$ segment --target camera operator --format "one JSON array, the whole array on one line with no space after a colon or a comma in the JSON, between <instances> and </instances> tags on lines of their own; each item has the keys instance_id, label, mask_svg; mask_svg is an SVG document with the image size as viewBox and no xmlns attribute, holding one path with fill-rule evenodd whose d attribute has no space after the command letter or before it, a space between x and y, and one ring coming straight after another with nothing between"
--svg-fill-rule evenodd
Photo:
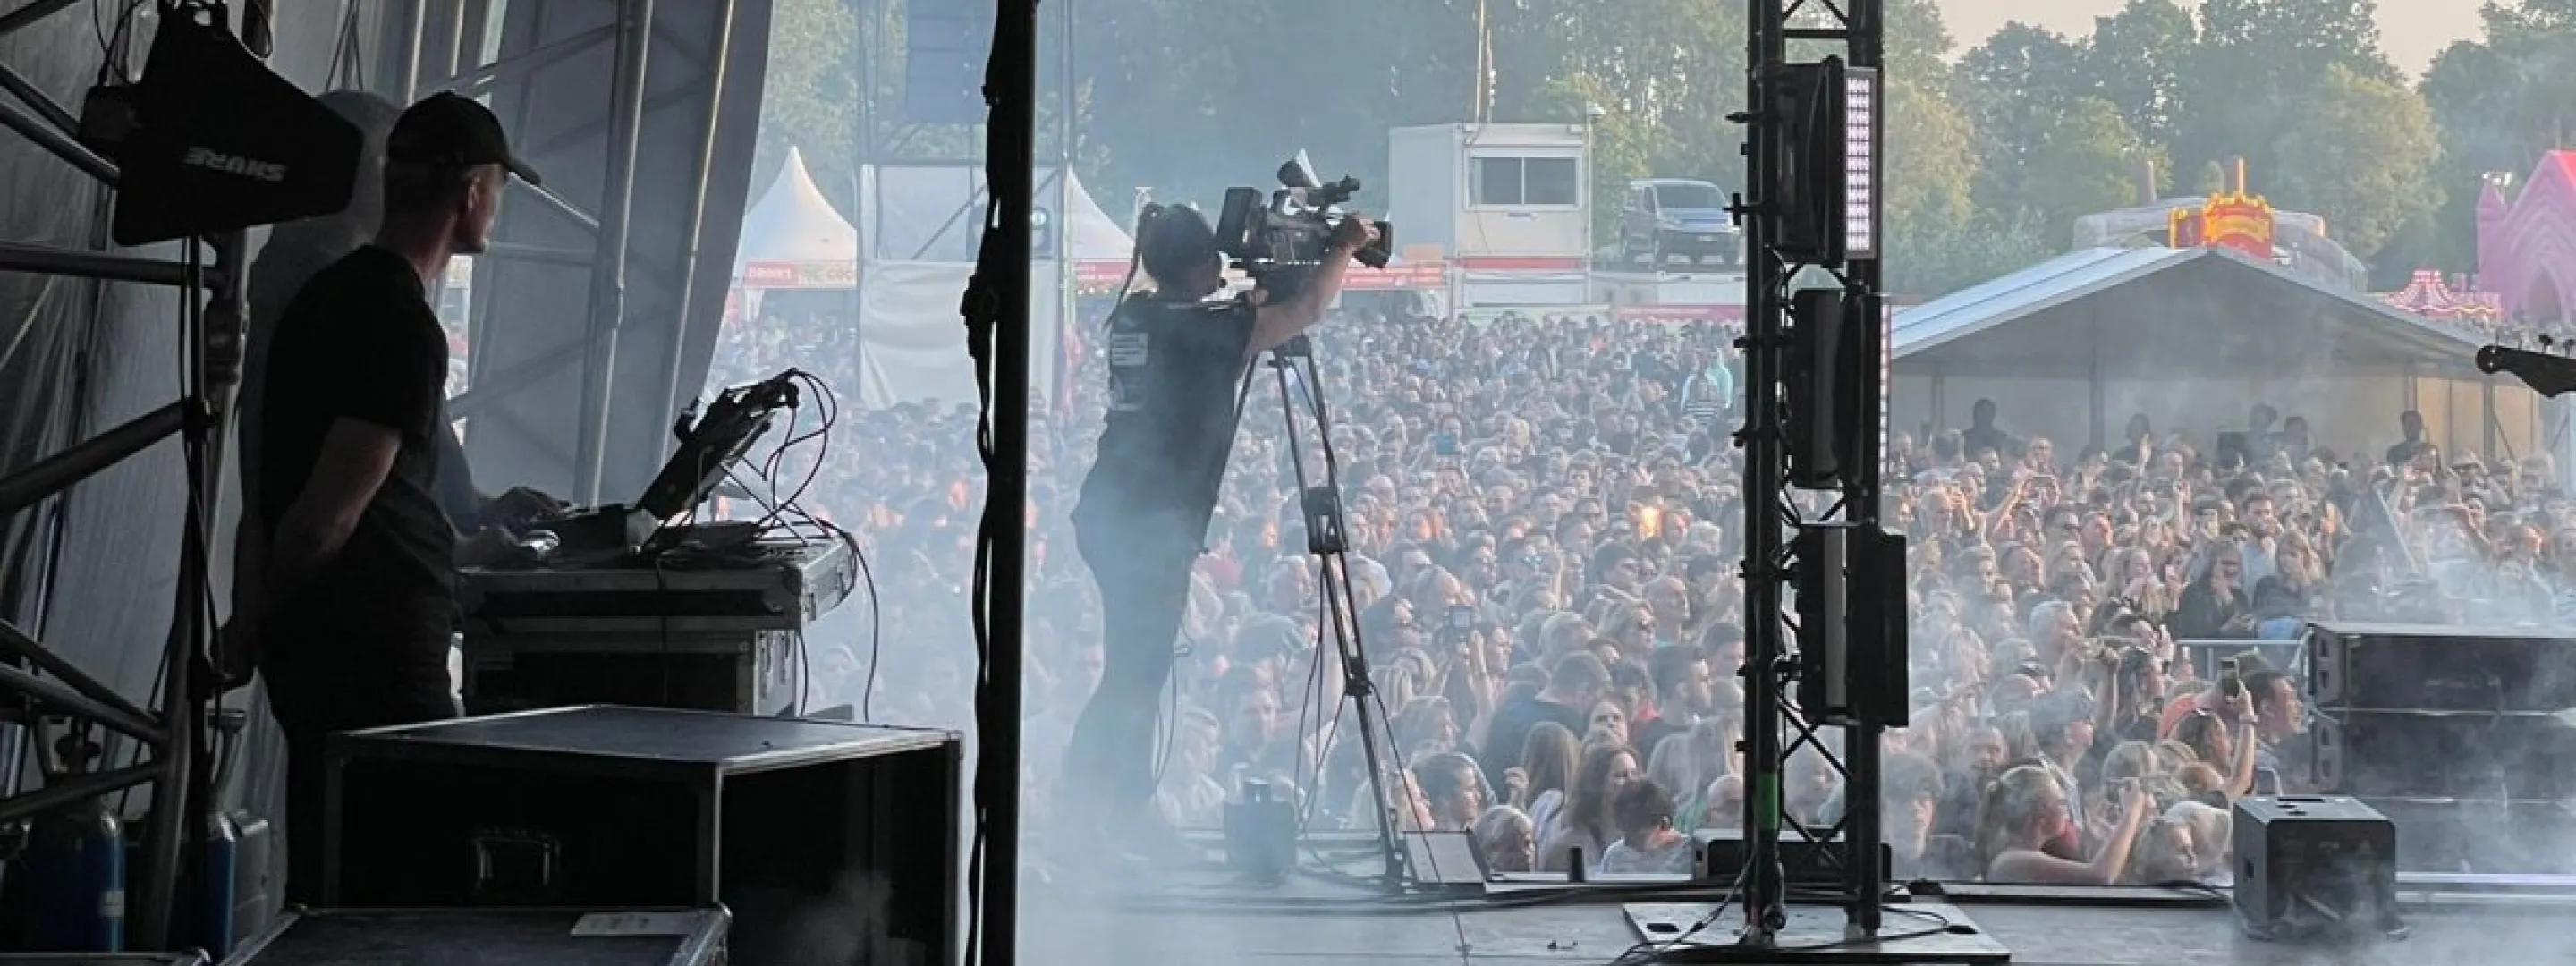
<instances>
[{"instance_id":1,"label":"camera operator","mask_svg":"<svg viewBox=\"0 0 2576 966\"><path fill-rule=\"evenodd\" d=\"M1108 323L1109 404L1095 459L1073 514L1077 546L1099 586L1106 667L1073 733L1066 763L1075 819L1069 841L1098 841L1150 856L1176 841L1152 809L1155 719L1173 663L1195 558L1201 552L1234 438L1243 379L1253 358L1311 328L1338 294L1349 264L1376 233L1364 217L1346 217L1333 234L1320 262L1284 297L1259 288L1238 301L1208 301L1223 285L1223 258L1213 228L1195 209L1148 205L1139 223L1139 256L1155 290L1126 299Z\"/></svg>"}]
</instances>

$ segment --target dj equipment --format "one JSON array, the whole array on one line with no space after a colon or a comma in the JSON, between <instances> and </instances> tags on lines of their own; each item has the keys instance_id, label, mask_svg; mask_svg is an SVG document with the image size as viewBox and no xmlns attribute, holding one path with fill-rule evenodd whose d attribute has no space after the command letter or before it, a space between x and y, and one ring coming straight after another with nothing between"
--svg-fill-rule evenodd
<instances>
[{"instance_id":1,"label":"dj equipment","mask_svg":"<svg viewBox=\"0 0 2576 966\"><path fill-rule=\"evenodd\" d=\"M788 372L761 382L726 388L699 414L683 414L672 429L680 444L633 506L614 505L578 510L544 523L530 533L552 534L564 562L598 563L654 547L666 524L708 500L732 469L774 422L778 411L798 405L798 373Z\"/></svg>"},{"instance_id":2,"label":"dj equipment","mask_svg":"<svg viewBox=\"0 0 2576 966\"><path fill-rule=\"evenodd\" d=\"M269 932L247 944L223 966L351 966L364 963L580 964L584 966L716 966L726 961L729 915L721 908L696 909L508 910L307 910L285 914Z\"/></svg>"},{"instance_id":3,"label":"dj equipment","mask_svg":"<svg viewBox=\"0 0 2576 966\"><path fill-rule=\"evenodd\" d=\"M481 712L582 703L614 703L770 715L796 710L808 664L802 633L849 598L859 578L853 549L841 540L762 543L700 563L680 554L622 566L573 569L466 568L457 584L464 621L464 696L470 710Z\"/></svg>"},{"instance_id":4,"label":"dj equipment","mask_svg":"<svg viewBox=\"0 0 2576 966\"><path fill-rule=\"evenodd\" d=\"M2555 850L2530 848L2531 842L2576 823L2561 802L2576 794L2576 768L2565 764L2576 751L2576 725L2560 717L2576 700L2576 643L2565 637L2523 629L2329 622L2312 626L2303 643L2308 697L2317 714L2307 734L2314 753L2311 785L2328 793L2355 796L2403 828L2395 861L2407 871L2496 874L2569 872L2572 867Z\"/></svg>"},{"instance_id":5,"label":"dj equipment","mask_svg":"<svg viewBox=\"0 0 2576 966\"><path fill-rule=\"evenodd\" d=\"M2396 905L2396 826L2366 804L2348 797L2249 796L2236 801L2233 822L2234 899L2241 925L2257 938L2298 938L2311 935L2403 932Z\"/></svg>"},{"instance_id":6,"label":"dj equipment","mask_svg":"<svg viewBox=\"0 0 2576 966\"><path fill-rule=\"evenodd\" d=\"M80 140L119 165L111 236L119 245L131 246L338 213L349 205L364 140L357 128L271 71L230 34L223 5L205 0L159 0L160 15L141 80L130 87L103 86L90 91L81 123Z\"/></svg>"},{"instance_id":7,"label":"dj equipment","mask_svg":"<svg viewBox=\"0 0 2576 966\"><path fill-rule=\"evenodd\" d=\"M337 907L728 907L736 916L730 952L740 966L785 962L796 943L817 941L797 928L825 920L883 947L829 961L942 963L955 960L951 940L958 897L961 741L956 733L655 709L591 705L337 734L330 745L322 904Z\"/></svg>"}]
</instances>

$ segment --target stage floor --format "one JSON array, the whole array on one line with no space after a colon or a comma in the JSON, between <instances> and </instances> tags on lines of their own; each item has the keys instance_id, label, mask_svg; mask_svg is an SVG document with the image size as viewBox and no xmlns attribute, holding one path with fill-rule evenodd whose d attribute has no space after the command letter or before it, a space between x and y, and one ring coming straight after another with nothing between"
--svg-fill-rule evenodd
<instances>
[{"instance_id":1,"label":"stage floor","mask_svg":"<svg viewBox=\"0 0 2576 966\"><path fill-rule=\"evenodd\" d=\"M1214 880L1195 887L1027 887L1021 961L1065 966L1329 963L1350 966L1479 966L1483 964L1610 963L1641 940L1618 897L1479 908L1473 901L1448 909L1365 908L1365 893L1324 886L1297 886L1264 895ZM2408 902L2410 938L2342 948L2314 948L2254 941L2241 935L2231 911L2203 901L2113 907L1962 897L1948 899L1984 936L2009 950L2011 963L2047 966L2378 966L2519 966L2576 962L2576 897L2447 898L2435 904ZM1916 929L1916 919L1894 914L1887 919L1890 933ZM1740 920L1732 912L1709 930L1722 939ZM1889 954L1873 962L1906 962Z\"/></svg>"}]
</instances>

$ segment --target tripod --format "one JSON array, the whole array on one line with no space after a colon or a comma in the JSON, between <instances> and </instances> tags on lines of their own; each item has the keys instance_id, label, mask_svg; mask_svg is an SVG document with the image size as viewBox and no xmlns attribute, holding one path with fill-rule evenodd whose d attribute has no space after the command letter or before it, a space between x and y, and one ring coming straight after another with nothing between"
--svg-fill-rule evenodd
<instances>
[{"instance_id":1,"label":"tripod","mask_svg":"<svg viewBox=\"0 0 2576 966\"><path fill-rule=\"evenodd\" d=\"M1345 526L1328 410L1323 399L1311 341L1301 333L1269 351L1267 364L1274 372L1285 429L1289 459L1304 522L1308 552L1318 557L1318 587L1343 675L1343 697L1352 703L1360 735L1382 857L1381 887L1390 892L1400 892L1406 884L1406 854L1398 845L1395 813L1379 749L1380 734L1389 732L1373 683L1359 630L1358 609L1349 585L1348 538ZM1290 372L1297 372L1314 424L1324 471L1320 487L1307 474L1300 434L1301 423L1290 382Z\"/></svg>"}]
</instances>

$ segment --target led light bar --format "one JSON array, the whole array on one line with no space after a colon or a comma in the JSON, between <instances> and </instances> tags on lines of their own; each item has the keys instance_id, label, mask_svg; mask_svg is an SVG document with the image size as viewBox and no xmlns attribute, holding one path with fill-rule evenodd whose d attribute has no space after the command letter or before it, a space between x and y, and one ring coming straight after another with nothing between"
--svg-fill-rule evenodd
<instances>
[{"instance_id":1,"label":"led light bar","mask_svg":"<svg viewBox=\"0 0 2576 966\"><path fill-rule=\"evenodd\" d=\"M1844 73L1844 173L1843 256L1848 260L1874 260L1879 253L1880 205L1880 94L1877 71L1870 69L1848 68Z\"/></svg>"}]
</instances>

